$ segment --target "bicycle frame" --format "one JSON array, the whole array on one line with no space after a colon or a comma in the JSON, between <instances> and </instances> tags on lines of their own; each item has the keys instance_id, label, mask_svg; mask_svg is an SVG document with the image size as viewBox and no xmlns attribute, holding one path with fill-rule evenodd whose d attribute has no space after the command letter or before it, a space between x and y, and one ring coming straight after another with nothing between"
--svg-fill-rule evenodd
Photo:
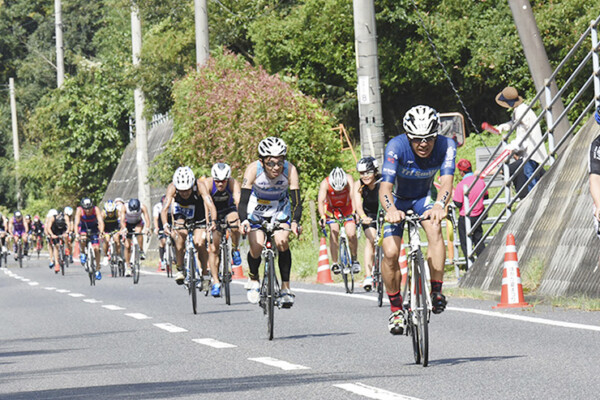
<instances>
[{"instance_id":1,"label":"bicycle frame","mask_svg":"<svg viewBox=\"0 0 600 400\"><path fill-rule=\"evenodd\" d=\"M186 273L186 277L184 282L184 286L188 291L191 296L192 302L193 313L197 315L197 295L198 283L201 283L201 276L196 259L197 251L194 242L193 237L195 229L200 229L204 226L199 224L192 220L186 220L184 224L174 228L177 230L187 230L187 237L185 243L185 249L184 262Z\"/></svg>"},{"instance_id":2,"label":"bicycle frame","mask_svg":"<svg viewBox=\"0 0 600 400\"><path fill-rule=\"evenodd\" d=\"M327 224L337 223L339 225L340 229L338 240L338 254L341 272L345 287L347 293L353 293L354 285L353 261L350 249L347 235L345 227L345 222L354 220L351 216L345 217L344 218L341 210L337 209L337 213L342 216L342 218L338 218L334 212Z\"/></svg>"}]
</instances>

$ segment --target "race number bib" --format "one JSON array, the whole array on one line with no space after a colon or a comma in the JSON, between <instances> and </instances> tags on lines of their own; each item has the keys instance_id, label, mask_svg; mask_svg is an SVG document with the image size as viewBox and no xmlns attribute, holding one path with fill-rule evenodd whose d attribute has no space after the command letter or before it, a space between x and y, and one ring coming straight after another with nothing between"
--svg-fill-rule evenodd
<instances>
[{"instance_id":1,"label":"race number bib","mask_svg":"<svg viewBox=\"0 0 600 400\"><path fill-rule=\"evenodd\" d=\"M174 213L175 215L179 214L183 215L186 219L191 219L194 217L195 211L195 205L191 205L183 206L176 203L175 202L174 209Z\"/></svg>"}]
</instances>

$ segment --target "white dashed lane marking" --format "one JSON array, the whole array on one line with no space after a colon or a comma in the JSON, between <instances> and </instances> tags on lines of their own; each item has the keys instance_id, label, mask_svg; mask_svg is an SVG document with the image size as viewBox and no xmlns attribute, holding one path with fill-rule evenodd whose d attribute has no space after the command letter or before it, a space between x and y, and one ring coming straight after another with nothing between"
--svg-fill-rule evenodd
<instances>
[{"instance_id":1,"label":"white dashed lane marking","mask_svg":"<svg viewBox=\"0 0 600 400\"><path fill-rule=\"evenodd\" d=\"M193 339L191 340L197 343L215 348L233 348L238 347L235 345L219 341L215 339L209 338L200 338L198 339Z\"/></svg>"},{"instance_id":2,"label":"white dashed lane marking","mask_svg":"<svg viewBox=\"0 0 600 400\"><path fill-rule=\"evenodd\" d=\"M72 293L68 294L69 296L77 298L84 297L85 297L85 295L80 293Z\"/></svg>"},{"instance_id":3,"label":"white dashed lane marking","mask_svg":"<svg viewBox=\"0 0 600 400\"><path fill-rule=\"evenodd\" d=\"M125 315L135 319L140 320L151 319L151 317L141 313L126 313Z\"/></svg>"},{"instance_id":4,"label":"white dashed lane marking","mask_svg":"<svg viewBox=\"0 0 600 400\"><path fill-rule=\"evenodd\" d=\"M102 301L94 299L83 299L83 301L89 303L93 304L98 303L102 303Z\"/></svg>"},{"instance_id":5,"label":"white dashed lane marking","mask_svg":"<svg viewBox=\"0 0 600 400\"><path fill-rule=\"evenodd\" d=\"M37 282L29 282L28 284L31 286L36 286L40 284Z\"/></svg>"},{"instance_id":6,"label":"white dashed lane marking","mask_svg":"<svg viewBox=\"0 0 600 400\"><path fill-rule=\"evenodd\" d=\"M398 394L374 387L362 384L363 383L349 383L345 384L337 384L333 386L368 398L382 400L419 400L416 398L402 395Z\"/></svg>"},{"instance_id":7,"label":"white dashed lane marking","mask_svg":"<svg viewBox=\"0 0 600 400\"><path fill-rule=\"evenodd\" d=\"M158 324L154 324L154 326L172 333L176 333L187 332L189 331L187 329L176 326L170 323L156 323Z\"/></svg>"},{"instance_id":8,"label":"white dashed lane marking","mask_svg":"<svg viewBox=\"0 0 600 400\"><path fill-rule=\"evenodd\" d=\"M103 305L102 307L112 311L124 310L125 308L115 305Z\"/></svg>"},{"instance_id":9,"label":"white dashed lane marking","mask_svg":"<svg viewBox=\"0 0 600 400\"><path fill-rule=\"evenodd\" d=\"M248 358L248 360L258 362L267 365L282 369L288 371L293 370L297 370L310 369L310 367L303 366L289 363L290 362L280 360L270 357L260 357L256 358Z\"/></svg>"},{"instance_id":10,"label":"white dashed lane marking","mask_svg":"<svg viewBox=\"0 0 600 400\"><path fill-rule=\"evenodd\" d=\"M70 290L63 289L59 289L55 291L58 293L70 293Z\"/></svg>"}]
</instances>

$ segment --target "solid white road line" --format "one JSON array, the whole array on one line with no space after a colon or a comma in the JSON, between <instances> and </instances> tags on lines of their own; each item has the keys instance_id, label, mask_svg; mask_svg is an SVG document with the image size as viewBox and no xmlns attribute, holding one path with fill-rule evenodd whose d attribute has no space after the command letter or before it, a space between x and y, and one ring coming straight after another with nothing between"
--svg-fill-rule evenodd
<instances>
[{"instance_id":1,"label":"solid white road line","mask_svg":"<svg viewBox=\"0 0 600 400\"><path fill-rule=\"evenodd\" d=\"M102 307L113 311L124 310L125 308L119 306L113 305L103 305Z\"/></svg>"},{"instance_id":2,"label":"solid white road line","mask_svg":"<svg viewBox=\"0 0 600 400\"><path fill-rule=\"evenodd\" d=\"M191 340L197 343L215 348L221 349L222 348L234 348L238 346L231 344L219 341L215 339L209 338L201 338L199 339L193 339Z\"/></svg>"},{"instance_id":3,"label":"solid white road line","mask_svg":"<svg viewBox=\"0 0 600 400\"><path fill-rule=\"evenodd\" d=\"M297 370L310 369L310 367L292 364L288 362L269 357L260 357L256 358L247 358L249 360L261 363L288 371L291 370Z\"/></svg>"},{"instance_id":4,"label":"solid white road line","mask_svg":"<svg viewBox=\"0 0 600 400\"><path fill-rule=\"evenodd\" d=\"M464 308L446 307L447 310L463 312L488 316L500 318L504 318L540 324L562 327L586 330L600 331L600 326L590 325L545 319L512 314L504 313L475 309Z\"/></svg>"},{"instance_id":5,"label":"solid white road line","mask_svg":"<svg viewBox=\"0 0 600 400\"><path fill-rule=\"evenodd\" d=\"M178 333L185 332L189 331L187 329L176 326L170 323L156 323L158 324L154 324L154 326L172 333Z\"/></svg>"},{"instance_id":6,"label":"solid white road line","mask_svg":"<svg viewBox=\"0 0 600 400\"><path fill-rule=\"evenodd\" d=\"M139 320L151 319L153 317L150 317L144 314L140 313L126 313L125 315L133 318Z\"/></svg>"},{"instance_id":7,"label":"solid white road line","mask_svg":"<svg viewBox=\"0 0 600 400\"><path fill-rule=\"evenodd\" d=\"M363 383L350 383L346 384L337 384L333 386L368 398L382 400L419 400L416 398L402 395L398 394L374 387L362 384Z\"/></svg>"}]
</instances>

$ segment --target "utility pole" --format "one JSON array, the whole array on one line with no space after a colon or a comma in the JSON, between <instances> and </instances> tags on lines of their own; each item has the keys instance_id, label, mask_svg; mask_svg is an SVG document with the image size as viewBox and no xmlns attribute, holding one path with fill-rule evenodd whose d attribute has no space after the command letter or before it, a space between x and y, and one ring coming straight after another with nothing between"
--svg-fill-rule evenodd
<instances>
[{"instance_id":1,"label":"utility pole","mask_svg":"<svg viewBox=\"0 0 600 400\"><path fill-rule=\"evenodd\" d=\"M535 17L528 0L508 0L529 67L537 93L545 87L545 81L552 75L553 70L549 62L541 36L536 23ZM559 142L561 138L565 135L570 127L568 119L564 117L553 132L555 142ZM564 110L564 104L560 98L555 101L552 108L555 121ZM555 80L552 80L550 87L552 96L555 96L558 90ZM545 97L542 95L540 99L544 108L547 107Z\"/></svg>"},{"instance_id":2,"label":"utility pole","mask_svg":"<svg viewBox=\"0 0 600 400\"><path fill-rule=\"evenodd\" d=\"M138 86L134 91L135 121L135 126L136 146L137 152L136 156L138 185L138 197L142 204L145 204L149 210L151 206L150 199L150 191L148 182L148 155L147 122L144 116L145 98L142 89ZM140 63L140 57L142 46L141 22L139 16L137 5L133 2L131 12L132 46L132 56L134 69L138 67Z\"/></svg>"},{"instance_id":3,"label":"utility pole","mask_svg":"<svg viewBox=\"0 0 600 400\"><path fill-rule=\"evenodd\" d=\"M194 0L195 8L195 27L196 49L196 70L198 70L207 63L209 56L209 40L208 25L207 2L206 0Z\"/></svg>"},{"instance_id":4,"label":"utility pole","mask_svg":"<svg viewBox=\"0 0 600 400\"><path fill-rule=\"evenodd\" d=\"M62 21L61 0L55 0L55 25L56 47L56 57L57 79L57 87L60 88L64 81L64 53L63 42Z\"/></svg>"},{"instance_id":5,"label":"utility pole","mask_svg":"<svg viewBox=\"0 0 600 400\"><path fill-rule=\"evenodd\" d=\"M382 164L385 145L379 81L375 15L374 0L353 0L356 56L358 84L357 88L359 112L359 120L361 147L362 156L374 156Z\"/></svg>"},{"instance_id":6,"label":"utility pole","mask_svg":"<svg viewBox=\"0 0 600 400\"><path fill-rule=\"evenodd\" d=\"M19 152L19 143L17 121L17 114L15 94L14 78L9 78L10 105L11 107L12 124L13 146L15 165L16 187L17 205L17 209L21 209L21 191L20 187L19 164L20 157Z\"/></svg>"}]
</instances>

